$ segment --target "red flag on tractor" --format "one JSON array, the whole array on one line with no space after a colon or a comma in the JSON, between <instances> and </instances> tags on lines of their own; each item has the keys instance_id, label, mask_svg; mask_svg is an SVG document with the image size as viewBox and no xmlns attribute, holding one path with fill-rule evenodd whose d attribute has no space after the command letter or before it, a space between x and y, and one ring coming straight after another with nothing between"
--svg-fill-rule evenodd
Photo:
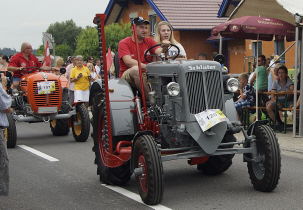
<instances>
[{"instance_id":1,"label":"red flag on tractor","mask_svg":"<svg viewBox=\"0 0 303 210\"><path fill-rule=\"evenodd\" d=\"M47 40L45 46L44 51L44 55L43 66L51 66L51 60L49 46L48 42Z\"/></svg>"}]
</instances>

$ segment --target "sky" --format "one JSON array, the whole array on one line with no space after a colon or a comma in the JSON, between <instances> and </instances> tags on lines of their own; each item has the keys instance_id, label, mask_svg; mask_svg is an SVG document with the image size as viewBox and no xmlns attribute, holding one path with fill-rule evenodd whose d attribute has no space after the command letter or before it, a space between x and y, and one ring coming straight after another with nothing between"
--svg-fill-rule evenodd
<instances>
[{"instance_id":1,"label":"sky","mask_svg":"<svg viewBox=\"0 0 303 210\"><path fill-rule=\"evenodd\" d=\"M9 48L15 48L18 52L23 41L31 43L34 49L38 48L42 43L42 32L46 31L49 25L56 22L60 22L73 19L77 26L84 27L88 25L93 26L93 19L96 13L104 13L109 0L1 0L0 19L2 20L0 26L0 48L8 47Z\"/></svg>"}]
</instances>

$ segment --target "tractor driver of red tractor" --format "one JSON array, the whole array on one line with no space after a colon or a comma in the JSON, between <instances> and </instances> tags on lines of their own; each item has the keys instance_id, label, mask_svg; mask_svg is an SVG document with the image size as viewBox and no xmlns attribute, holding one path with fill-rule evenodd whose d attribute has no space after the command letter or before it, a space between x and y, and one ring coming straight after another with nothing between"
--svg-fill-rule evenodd
<instances>
[{"instance_id":1,"label":"tractor driver of red tractor","mask_svg":"<svg viewBox=\"0 0 303 210\"><path fill-rule=\"evenodd\" d=\"M52 67L44 66L39 62L35 55L31 54L33 50L31 44L24 42L21 46L21 52L14 55L11 59L7 69L8 71L12 71L14 73L13 80L14 86L18 86L19 83L22 76L30 73L34 71L36 69L34 68L39 68L42 70L48 71L55 70L59 70ZM28 67L32 67L32 69L30 68Z\"/></svg>"},{"instance_id":2,"label":"tractor driver of red tractor","mask_svg":"<svg viewBox=\"0 0 303 210\"><path fill-rule=\"evenodd\" d=\"M119 62L120 68L119 77L124 79L134 88L140 91L140 83L138 62L134 31L132 36L125 38L119 42L118 48ZM141 17L137 17L133 19L132 24L135 24L135 27L139 49L139 54L141 63L141 67L143 70L146 69L146 65L148 62L144 58L144 54L146 50L158 43L151 38L147 37L149 33L148 27L149 21L145 20ZM166 52L170 44L171 43L166 40L161 43L161 47L156 47L151 50L151 54L159 55L163 52ZM144 85L144 91L146 97L150 90L147 84L146 73L143 77Z\"/></svg>"}]
</instances>

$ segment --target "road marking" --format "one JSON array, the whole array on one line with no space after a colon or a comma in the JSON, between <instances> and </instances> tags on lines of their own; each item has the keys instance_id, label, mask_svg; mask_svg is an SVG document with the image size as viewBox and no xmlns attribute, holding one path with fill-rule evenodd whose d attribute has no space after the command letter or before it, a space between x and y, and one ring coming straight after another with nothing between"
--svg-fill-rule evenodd
<instances>
[{"instance_id":1,"label":"road marking","mask_svg":"<svg viewBox=\"0 0 303 210\"><path fill-rule=\"evenodd\" d=\"M37 150L32 148L25 145L19 145L17 146L32 153L45 159L51 162L54 162L59 161L59 160L46 154L41 152Z\"/></svg>"},{"instance_id":2,"label":"road marking","mask_svg":"<svg viewBox=\"0 0 303 210\"><path fill-rule=\"evenodd\" d=\"M158 210L172 210L172 209L165 206L159 204L157 205L151 206L144 203L141 198L138 194L132 192L120 187L114 186L104 184L100 184L103 186L114 191L127 197L138 202L147 206L153 209Z\"/></svg>"}]
</instances>

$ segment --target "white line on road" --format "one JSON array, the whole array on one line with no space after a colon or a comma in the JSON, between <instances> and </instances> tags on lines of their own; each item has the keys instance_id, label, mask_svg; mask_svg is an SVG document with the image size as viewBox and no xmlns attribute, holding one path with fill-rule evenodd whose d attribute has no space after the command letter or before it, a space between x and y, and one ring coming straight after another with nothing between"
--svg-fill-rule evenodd
<instances>
[{"instance_id":1,"label":"white line on road","mask_svg":"<svg viewBox=\"0 0 303 210\"><path fill-rule=\"evenodd\" d=\"M165 206L158 204L153 206L147 205L142 201L140 196L137 194L120 187L114 186L104 184L100 184L103 186L116 192L125 196L129 198L145 205L153 209L158 210L170 210L172 209Z\"/></svg>"},{"instance_id":2,"label":"white line on road","mask_svg":"<svg viewBox=\"0 0 303 210\"><path fill-rule=\"evenodd\" d=\"M41 152L37 150L32 148L25 145L19 145L17 146L32 153L45 159L51 162L54 162L59 161L59 160L46 154Z\"/></svg>"}]
</instances>

